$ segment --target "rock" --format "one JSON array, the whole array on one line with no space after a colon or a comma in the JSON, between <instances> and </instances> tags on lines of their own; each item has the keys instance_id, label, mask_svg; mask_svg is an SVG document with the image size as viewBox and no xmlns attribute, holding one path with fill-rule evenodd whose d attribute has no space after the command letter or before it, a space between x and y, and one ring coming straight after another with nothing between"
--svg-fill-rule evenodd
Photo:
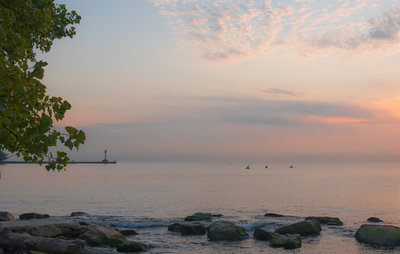
<instances>
[{"instance_id":1,"label":"rock","mask_svg":"<svg viewBox=\"0 0 400 254\"><path fill-rule=\"evenodd\" d=\"M267 213L263 216L270 217L285 217L285 216L280 214L274 213Z\"/></svg>"},{"instance_id":2,"label":"rock","mask_svg":"<svg viewBox=\"0 0 400 254\"><path fill-rule=\"evenodd\" d=\"M223 215L221 214L213 214L212 217L223 217Z\"/></svg>"},{"instance_id":3,"label":"rock","mask_svg":"<svg viewBox=\"0 0 400 254\"><path fill-rule=\"evenodd\" d=\"M15 220L13 215L9 212L3 211L1 212L0 213L0 221L13 221Z\"/></svg>"},{"instance_id":4,"label":"rock","mask_svg":"<svg viewBox=\"0 0 400 254\"><path fill-rule=\"evenodd\" d=\"M206 234L206 230L205 226L204 226L200 224L183 224L179 227L181 235L202 235Z\"/></svg>"},{"instance_id":5,"label":"rock","mask_svg":"<svg viewBox=\"0 0 400 254\"><path fill-rule=\"evenodd\" d=\"M145 244L138 242L128 241L130 242L126 242L118 246L117 247L117 251L120 252L139 252L146 251L148 248L149 247Z\"/></svg>"},{"instance_id":6,"label":"rock","mask_svg":"<svg viewBox=\"0 0 400 254\"><path fill-rule=\"evenodd\" d=\"M277 229L275 232L279 234L300 234L301 236L305 236L316 235L320 233L321 229L320 222L317 220L304 220L306 221L302 221L288 225L282 227Z\"/></svg>"},{"instance_id":7,"label":"rock","mask_svg":"<svg viewBox=\"0 0 400 254\"><path fill-rule=\"evenodd\" d=\"M212 214L210 213L196 213L190 216L185 217L184 221L211 221L212 219Z\"/></svg>"},{"instance_id":8,"label":"rock","mask_svg":"<svg viewBox=\"0 0 400 254\"><path fill-rule=\"evenodd\" d=\"M267 231L259 228L258 228L256 229L255 230L253 236L255 238L258 240L268 241L272 239L274 233L270 232Z\"/></svg>"},{"instance_id":9,"label":"rock","mask_svg":"<svg viewBox=\"0 0 400 254\"><path fill-rule=\"evenodd\" d=\"M185 224L175 223L169 226L168 227L168 231L177 232L181 233L183 235L202 235L206 234L206 227L198 223L192 224Z\"/></svg>"},{"instance_id":10,"label":"rock","mask_svg":"<svg viewBox=\"0 0 400 254\"><path fill-rule=\"evenodd\" d=\"M72 212L70 216L74 216L72 217L77 216L85 216L90 214L83 212Z\"/></svg>"},{"instance_id":11,"label":"rock","mask_svg":"<svg viewBox=\"0 0 400 254\"><path fill-rule=\"evenodd\" d=\"M360 242L366 243L379 246L386 247L391 247L400 246L400 228L395 226L385 225L374 225L364 224L356 231L355 238Z\"/></svg>"},{"instance_id":12,"label":"rock","mask_svg":"<svg viewBox=\"0 0 400 254\"><path fill-rule=\"evenodd\" d=\"M4 252L3 248L0 247L0 254L4 254Z\"/></svg>"},{"instance_id":13,"label":"rock","mask_svg":"<svg viewBox=\"0 0 400 254\"><path fill-rule=\"evenodd\" d=\"M343 223L339 218L335 217L319 217L309 216L311 217L306 217L305 220L317 220L321 223L319 224L332 225L343 225Z\"/></svg>"},{"instance_id":14,"label":"rock","mask_svg":"<svg viewBox=\"0 0 400 254\"><path fill-rule=\"evenodd\" d=\"M23 214L19 215L19 219L22 220L36 219L40 219L49 218L49 215L47 214L28 213Z\"/></svg>"},{"instance_id":15,"label":"rock","mask_svg":"<svg viewBox=\"0 0 400 254\"><path fill-rule=\"evenodd\" d=\"M231 241L236 241L244 239L249 237L244 228L235 225L234 223L226 221L219 221L212 223L207 229L207 235L209 239L209 240L214 241L224 240Z\"/></svg>"},{"instance_id":16,"label":"rock","mask_svg":"<svg viewBox=\"0 0 400 254\"><path fill-rule=\"evenodd\" d=\"M384 221L376 217L371 217L366 220L369 222L382 222Z\"/></svg>"},{"instance_id":17,"label":"rock","mask_svg":"<svg viewBox=\"0 0 400 254\"><path fill-rule=\"evenodd\" d=\"M86 231L77 238L84 240L88 243L89 246L95 247L100 245L104 245L108 244L112 246L117 246L125 242L126 240L125 238L120 232L105 224L92 224L87 227L86 226Z\"/></svg>"},{"instance_id":18,"label":"rock","mask_svg":"<svg viewBox=\"0 0 400 254\"><path fill-rule=\"evenodd\" d=\"M281 235L279 234L274 233L273 236L273 237L270 241L270 246L273 247L282 247L286 249L293 249L300 248L302 244L302 240L300 235L298 234Z\"/></svg>"},{"instance_id":19,"label":"rock","mask_svg":"<svg viewBox=\"0 0 400 254\"><path fill-rule=\"evenodd\" d=\"M53 238L62 235L62 233L61 229L54 227L56 226L50 225L45 225L41 226L33 227L28 228L25 232L33 236L38 236L42 237Z\"/></svg>"},{"instance_id":20,"label":"rock","mask_svg":"<svg viewBox=\"0 0 400 254\"><path fill-rule=\"evenodd\" d=\"M179 223L175 223L168 226L168 231L175 232L180 232L180 230L181 224Z\"/></svg>"},{"instance_id":21,"label":"rock","mask_svg":"<svg viewBox=\"0 0 400 254\"><path fill-rule=\"evenodd\" d=\"M83 233L86 229L86 227L80 225L78 222L70 220L58 220L43 219L39 220L20 220L9 222L0 222L0 228L7 228L11 231L17 233L24 233L24 232L36 234L32 232L37 232L35 228L43 229L50 228L54 227L61 230L61 236L69 238L75 237Z\"/></svg>"},{"instance_id":22,"label":"rock","mask_svg":"<svg viewBox=\"0 0 400 254\"><path fill-rule=\"evenodd\" d=\"M138 234L135 230L131 229L123 229L125 230L120 230L120 233L125 236L136 235Z\"/></svg>"}]
</instances>

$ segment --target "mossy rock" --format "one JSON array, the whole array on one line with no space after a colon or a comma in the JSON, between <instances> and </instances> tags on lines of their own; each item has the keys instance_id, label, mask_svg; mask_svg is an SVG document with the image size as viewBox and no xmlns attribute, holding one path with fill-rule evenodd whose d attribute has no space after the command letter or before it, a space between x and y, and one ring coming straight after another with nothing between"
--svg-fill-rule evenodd
<instances>
[{"instance_id":1,"label":"mossy rock","mask_svg":"<svg viewBox=\"0 0 400 254\"><path fill-rule=\"evenodd\" d=\"M72 212L70 216L74 217L77 216L85 216L90 214L83 212L78 212L80 211L76 212Z\"/></svg>"},{"instance_id":2,"label":"mossy rock","mask_svg":"<svg viewBox=\"0 0 400 254\"><path fill-rule=\"evenodd\" d=\"M36 219L40 219L49 218L49 215L47 214L30 213L29 213L26 213L19 215L19 219L22 220Z\"/></svg>"},{"instance_id":3,"label":"mossy rock","mask_svg":"<svg viewBox=\"0 0 400 254\"><path fill-rule=\"evenodd\" d=\"M256 229L255 230L253 236L255 238L258 240L268 241L272 239L274 233L270 232L267 231L259 228L258 228Z\"/></svg>"},{"instance_id":4,"label":"mossy rock","mask_svg":"<svg viewBox=\"0 0 400 254\"><path fill-rule=\"evenodd\" d=\"M270 241L270 246L273 247L282 247L285 249L293 249L300 248L302 244L302 240L300 235L299 234L289 235L282 235L274 233L272 238Z\"/></svg>"},{"instance_id":5,"label":"mossy rock","mask_svg":"<svg viewBox=\"0 0 400 254\"><path fill-rule=\"evenodd\" d=\"M306 217L305 220L317 220L321 223L319 224L330 225L343 225L343 223L339 218L335 217L325 217L309 216L311 217Z\"/></svg>"},{"instance_id":6,"label":"mossy rock","mask_svg":"<svg viewBox=\"0 0 400 254\"><path fill-rule=\"evenodd\" d=\"M282 227L277 229L275 232L279 234L285 234L283 235L292 234L299 234L302 236L306 236L317 235L320 233L321 229L320 222L317 220L304 220L306 221L302 221L288 225Z\"/></svg>"},{"instance_id":7,"label":"mossy rock","mask_svg":"<svg viewBox=\"0 0 400 254\"><path fill-rule=\"evenodd\" d=\"M400 246L400 228L395 226L387 225L377 225L363 224L358 230L355 235L355 238L360 242L385 247L391 247Z\"/></svg>"},{"instance_id":8,"label":"mossy rock","mask_svg":"<svg viewBox=\"0 0 400 254\"><path fill-rule=\"evenodd\" d=\"M184 224L180 225L179 229L181 234L184 235L202 235L206 234L206 230L205 226L202 225L197 223L198 224Z\"/></svg>"},{"instance_id":9,"label":"mossy rock","mask_svg":"<svg viewBox=\"0 0 400 254\"><path fill-rule=\"evenodd\" d=\"M124 235L122 234L115 234L117 235L112 235L112 236L108 238L108 244L112 247L116 247L126 242L126 239Z\"/></svg>"},{"instance_id":10,"label":"mossy rock","mask_svg":"<svg viewBox=\"0 0 400 254\"><path fill-rule=\"evenodd\" d=\"M168 231L175 232L180 232L180 228L182 224L178 223L175 223L168 226Z\"/></svg>"},{"instance_id":11,"label":"mossy rock","mask_svg":"<svg viewBox=\"0 0 400 254\"><path fill-rule=\"evenodd\" d=\"M248 238L249 237L247 233L244 228L235 225L234 223L226 221L219 221L212 223L207 229L207 236L209 240L214 241L219 241L223 240L228 241L236 241Z\"/></svg>"},{"instance_id":12,"label":"mossy rock","mask_svg":"<svg viewBox=\"0 0 400 254\"><path fill-rule=\"evenodd\" d=\"M211 221L213 216L212 215L211 213L196 213L190 216L185 217L184 221Z\"/></svg>"}]
</instances>

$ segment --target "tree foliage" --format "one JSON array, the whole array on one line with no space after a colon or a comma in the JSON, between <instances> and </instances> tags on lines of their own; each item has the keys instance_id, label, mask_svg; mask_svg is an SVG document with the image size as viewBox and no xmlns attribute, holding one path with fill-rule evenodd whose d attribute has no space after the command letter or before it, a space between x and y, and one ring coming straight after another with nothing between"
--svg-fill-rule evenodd
<instances>
[{"instance_id":1,"label":"tree foliage","mask_svg":"<svg viewBox=\"0 0 400 254\"><path fill-rule=\"evenodd\" d=\"M66 37L72 38L75 34L74 24L78 24L81 17L74 11L69 12L64 5L55 4L53 0L0 0L0 150L7 150L28 161L41 164L47 161L46 170L62 170L69 159L66 153L62 151L53 152L50 148L61 144L71 149L78 149L80 144L84 143L85 133L70 126L65 127L65 132L54 129L54 123L64 118L65 112L70 109L71 105L60 97L53 97L46 94L46 87L42 82L45 67L48 63L36 59L36 52L49 52L54 40Z\"/></svg>"}]
</instances>

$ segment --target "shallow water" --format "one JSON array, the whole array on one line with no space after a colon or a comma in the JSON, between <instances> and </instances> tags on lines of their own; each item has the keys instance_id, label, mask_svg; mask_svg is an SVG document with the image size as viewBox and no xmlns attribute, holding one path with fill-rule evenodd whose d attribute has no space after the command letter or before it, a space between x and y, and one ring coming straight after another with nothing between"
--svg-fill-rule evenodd
<instances>
[{"instance_id":1,"label":"shallow water","mask_svg":"<svg viewBox=\"0 0 400 254\"><path fill-rule=\"evenodd\" d=\"M47 213L60 219L74 211L85 211L92 215L76 219L96 222L100 221L122 228L135 228L140 234L129 238L153 245L150 252L157 253L331 253L393 253L400 250L377 249L357 243L353 236L358 227L363 224L368 217L375 216L384 220L385 224L400 225L400 164L379 163L327 164L300 164L291 169L285 164L271 164L267 170L261 165L251 165L250 171L243 168L247 165L233 164L180 163L120 163L115 165L81 164L68 165L67 171L58 172L46 172L43 168L33 165L1 165L0 194L0 210L10 211L15 215L27 212ZM236 243L223 242L217 243L207 241L206 236L196 236L184 237L167 231L166 226L174 222L181 222L184 217L196 212L208 212L225 215L220 219L231 220L244 227L251 236L255 227L262 227L272 230L281 225L301 220L305 216L319 215L340 217L345 226L332 227L324 226L320 236L303 239L302 249L295 250L271 249L267 242L256 241L252 238ZM291 216L283 218L269 218L262 216L267 212L274 212Z\"/></svg>"}]
</instances>

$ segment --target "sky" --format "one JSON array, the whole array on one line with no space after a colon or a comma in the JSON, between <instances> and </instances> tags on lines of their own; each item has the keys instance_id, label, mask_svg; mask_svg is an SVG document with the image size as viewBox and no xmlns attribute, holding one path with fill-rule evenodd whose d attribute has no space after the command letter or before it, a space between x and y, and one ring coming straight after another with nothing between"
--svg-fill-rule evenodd
<instances>
[{"instance_id":1,"label":"sky","mask_svg":"<svg viewBox=\"0 0 400 254\"><path fill-rule=\"evenodd\" d=\"M374 161L400 161L400 137L400 3L396 0L264 0L204 0L200 1L186 0L59 0L70 10L76 10L82 17L75 38L56 41L50 52L41 57L49 63L46 69L44 82L49 94L63 97L72 104L72 109L58 125L74 125L86 131L87 141L78 153L71 153L71 159L101 159L104 150L108 149L110 158L122 161L164 161L193 160L249 163L253 162Z\"/></svg>"}]
</instances>

